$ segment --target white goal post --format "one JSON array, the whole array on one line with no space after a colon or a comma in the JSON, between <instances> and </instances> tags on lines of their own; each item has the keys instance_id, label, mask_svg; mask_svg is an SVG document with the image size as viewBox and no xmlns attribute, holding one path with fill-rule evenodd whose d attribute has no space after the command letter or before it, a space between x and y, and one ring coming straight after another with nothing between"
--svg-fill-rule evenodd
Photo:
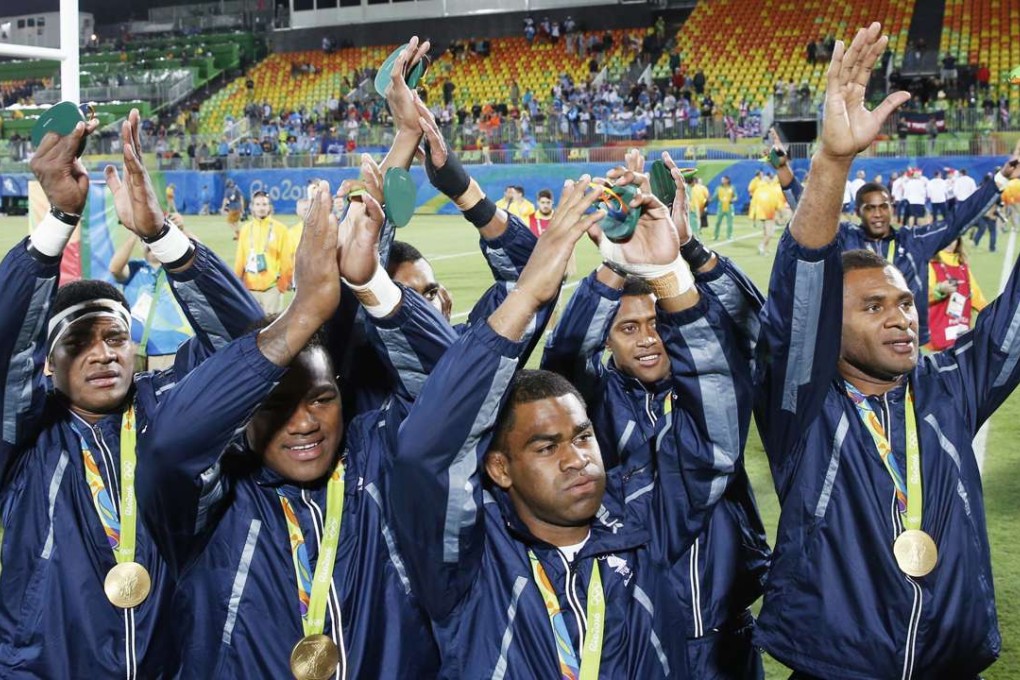
<instances>
[{"instance_id":1,"label":"white goal post","mask_svg":"<svg viewBox=\"0 0 1020 680\"><path fill-rule=\"evenodd\" d=\"M60 18L60 49L0 43L0 56L29 59L51 59L60 61L60 87L62 99L80 105L79 54L79 0L60 0L59 8Z\"/></svg>"}]
</instances>

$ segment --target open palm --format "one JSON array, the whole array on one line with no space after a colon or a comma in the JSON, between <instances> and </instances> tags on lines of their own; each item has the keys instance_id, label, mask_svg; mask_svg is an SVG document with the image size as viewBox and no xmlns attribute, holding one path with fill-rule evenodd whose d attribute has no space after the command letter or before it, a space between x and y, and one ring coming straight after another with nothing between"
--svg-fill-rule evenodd
<instances>
[{"instance_id":1,"label":"open palm","mask_svg":"<svg viewBox=\"0 0 1020 680\"><path fill-rule=\"evenodd\" d=\"M852 157L867 148L876 138L884 121L894 110L909 100L910 96L907 92L893 92L876 108L870 112L865 105L865 93L874 65L886 49L888 37L881 34L881 25L877 21L868 27L859 30L847 49L840 40L835 46L827 73L825 108L820 139L824 153L834 157Z\"/></svg>"}]
</instances>

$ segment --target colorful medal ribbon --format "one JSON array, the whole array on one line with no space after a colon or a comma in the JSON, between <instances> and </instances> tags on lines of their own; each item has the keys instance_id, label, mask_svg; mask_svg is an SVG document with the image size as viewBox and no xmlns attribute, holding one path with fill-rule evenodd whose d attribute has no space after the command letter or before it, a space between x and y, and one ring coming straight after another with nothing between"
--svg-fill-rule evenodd
<instances>
[{"instance_id":1,"label":"colorful medal ribbon","mask_svg":"<svg viewBox=\"0 0 1020 680\"><path fill-rule=\"evenodd\" d=\"M528 554L534 577L548 612L556 644L560 666L560 673L562 680L598 680L603 643L605 623L605 599L598 562L594 561L587 594L587 635L582 635L582 649L580 661L571 642L557 596L545 571L534 552L529 549Z\"/></svg>"},{"instance_id":2,"label":"colorful medal ribbon","mask_svg":"<svg viewBox=\"0 0 1020 680\"><path fill-rule=\"evenodd\" d=\"M137 505L134 489L136 458L136 435L133 405L122 416L120 443L121 468L120 483L120 511L119 516L104 482L97 463L83 435L79 433L86 478L100 519L116 560L118 564L134 561L136 542Z\"/></svg>"},{"instance_id":3,"label":"colorful medal ribbon","mask_svg":"<svg viewBox=\"0 0 1020 680\"><path fill-rule=\"evenodd\" d=\"M923 493L921 481L920 451L912 391L908 383L905 406L907 476L904 478L892 453L892 448L886 433L866 396L847 382L846 387L849 395L855 405L864 425L870 432L883 462L894 483L899 511L903 517L905 529L920 530L923 513Z\"/></svg>"},{"instance_id":4,"label":"colorful medal ribbon","mask_svg":"<svg viewBox=\"0 0 1020 680\"><path fill-rule=\"evenodd\" d=\"M326 513L319 553L313 576L305 542L296 514L289 500L278 489L278 494L287 524L295 572L302 623L305 636L322 634L325 627L325 614L329 588L332 582L341 526L345 485L343 463L339 462L328 480Z\"/></svg>"}]
</instances>

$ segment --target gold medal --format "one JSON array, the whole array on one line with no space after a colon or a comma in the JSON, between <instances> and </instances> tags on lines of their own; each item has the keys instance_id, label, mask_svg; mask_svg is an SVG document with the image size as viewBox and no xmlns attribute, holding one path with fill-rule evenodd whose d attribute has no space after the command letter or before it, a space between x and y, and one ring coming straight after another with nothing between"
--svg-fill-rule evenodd
<instances>
[{"instance_id":1,"label":"gold medal","mask_svg":"<svg viewBox=\"0 0 1020 680\"><path fill-rule=\"evenodd\" d=\"M915 529L909 529L902 532L894 542L893 549L895 558L900 569L906 574L913 577L923 577L930 573L936 566L938 559L938 549L933 539L923 531Z\"/></svg>"},{"instance_id":2,"label":"gold medal","mask_svg":"<svg viewBox=\"0 0 1020 680\"><path fill-rule=\"evenodd\" d=\"M304 637L293 648L290 659L290 668L296 680L327 680L335 674L339 659L338 649L334 642L325 635L317 634Z\"/></svg>"},{"instance_id":3,"label":"gold medal","mask_svg":"<svg viewBox=\"0 0 1020 680\"><path fill-rule=\"evenodd\" d=\"M104 585L105 592L109 600L114 606L125 609L137 607L148 597L151 589L151 581L149 573L143 566L136 562L131 561L119 563L108 572Z\"/></svg>"}]
</instances>

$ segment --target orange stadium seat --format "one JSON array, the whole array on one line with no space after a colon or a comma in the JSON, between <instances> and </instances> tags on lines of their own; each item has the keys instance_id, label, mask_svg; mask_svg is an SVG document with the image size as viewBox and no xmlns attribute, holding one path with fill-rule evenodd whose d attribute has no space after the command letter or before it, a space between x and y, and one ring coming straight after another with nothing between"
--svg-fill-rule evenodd
<instances>
[{"instance_id":1,"label":"orange stadium seat","mask_svg":"<svg viewBox=\"0 0 1020 680\"><path fill-rule=\"evenodd\" d=\"M709 2L699 2L677 34L677 44L689 79L699 68L705 73L707 86L716 102L729 107L737 106L744 97L754 106L763 106L772 94L777 80L800 85L805 81L814 93L823 90L825 64L807 62L806 46L809 39L817 40L828 35L849 40L854 29L875 20L882 22L884 31L890 36L890 47L896 56L903 56L915 0L863 0L853 3L834 3L829 0L766 0L752 3L745 0L713 0ZM656 67L655 76L668 75L668 55L663 55Z\"/></svg>"},{"instance_id":2,"label":"orange stadium seat","mask_svg":"<svg viewBox=\"0 0 1020 680\"><path fill-rule=\"evenodd\" d=\"M1020 64L1020 5L1014 0L946 0L943 29L940 45L940 54L952 53L960 63L985 64L990 72L990 84L1000 94L1008 92L1011 108L1015 110L1020 104L1020 88L1006 86L1006 79L1010 71Z\"/></svg>"}]
</instances>

